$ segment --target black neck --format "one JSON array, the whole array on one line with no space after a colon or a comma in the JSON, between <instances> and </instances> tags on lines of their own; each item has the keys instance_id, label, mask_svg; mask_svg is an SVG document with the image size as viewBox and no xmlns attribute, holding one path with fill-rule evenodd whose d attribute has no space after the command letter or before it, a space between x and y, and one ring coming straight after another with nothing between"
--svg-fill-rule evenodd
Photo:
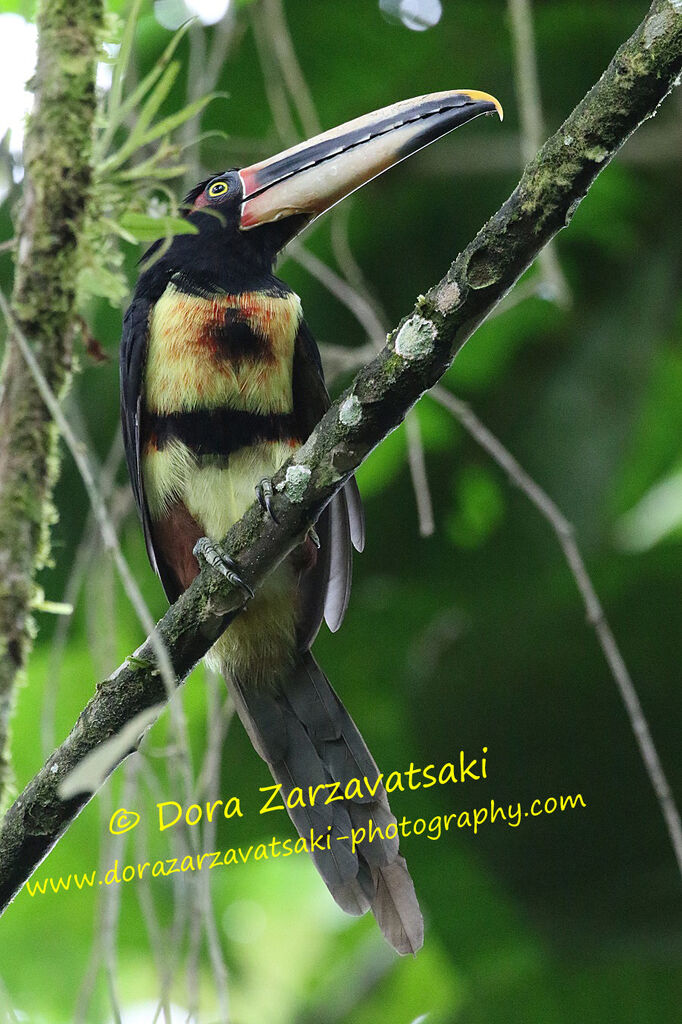
<instances>
[{"instance_id":1,"label":"black neck","mask_svg":"<svg viewBox=\"0 0 682 1024\"><path fill-rule=\"evenodd\" d=\"M197 235L184 234L175 236L169 249L154 261L154 255L161 250L162 242L155 243L142 258L148 266L139 279L137 291L145 294L154 301L162 294L167 284L173 279L182 289L195 294L209 294L213 292L236 294L248 291L262 291L272 294L288 294L291 290L273 274L273 268L278 252L300 229L302 218L291 218L244 232L223 223L216 216L208 216L196 211L187 218L200 229Z\"/></svg>"}]
</instances>

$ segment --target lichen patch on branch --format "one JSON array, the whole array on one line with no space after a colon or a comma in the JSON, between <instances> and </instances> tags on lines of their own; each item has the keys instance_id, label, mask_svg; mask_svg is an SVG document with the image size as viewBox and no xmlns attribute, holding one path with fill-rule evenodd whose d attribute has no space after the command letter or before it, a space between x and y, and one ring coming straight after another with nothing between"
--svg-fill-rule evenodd
<instances>
[{"instance_id":1,"label":"lichen patch on branch","mask_svg":"<svg viewBox=\"0 0 682 1024\"><path fill-rule=\"evenodd\" d=\"M395 340L395 352L408 361L426 358L432 353L437 335L436 327L429 321L418 315L414 315L407 320L400 329Z\"/></svg>"},{"instance_id":2,"label":"lichen patch on branch","mask_svg":"<svg viewBox=\"0 0 682 1024\"><path fill-rule=\"evenodd\" d=\"M345 399L341 405L339 412L339 419L341 423L347 426L356 426L360 421L362 417L362 407L356 395L352 394Z\"/></svg>"},{"instance_id":3,"label":"lichen patch on branch","mask_svg":"<svg viewBox=\"0 0 682 1024\"><path fill-rule=\"evenodd\" d=\"M646 49L650 49L656 39L665 34L668 30L671 24L671 20L675 18L675 10L664 10L651 18L646 25L643 33L644 45ZM678 15L682 10L682 0L674 0L678 5ZM674 8L674 2L671 0L671 4Z\"/></svg>"},{"instance_id":4,"label":"lichen patch on branch","mask_svg":"<svg viewBox=\"0 0 682 1024\"><path fill-rule=\"evenodd\" d=\"M436 298L436 308L439 312L444 314L450 312L458 306L461 300L461 291L459 285L453 281L446 281L442 288L439 288Z\"/></svg>"},{"instance_id":5,"label":"lichen patch on branch","mask_svg":"<svg viewBox=\"0 0 682 1024\"><path fill-rule=\"evenodd\" d=\"M283 484L277 488L283 490L286 495L292 503L299 503L303 500L311 475L311 471L308 466L300 464L295 464L288 467L285 476Z\"/></svg>"}]
</instances>

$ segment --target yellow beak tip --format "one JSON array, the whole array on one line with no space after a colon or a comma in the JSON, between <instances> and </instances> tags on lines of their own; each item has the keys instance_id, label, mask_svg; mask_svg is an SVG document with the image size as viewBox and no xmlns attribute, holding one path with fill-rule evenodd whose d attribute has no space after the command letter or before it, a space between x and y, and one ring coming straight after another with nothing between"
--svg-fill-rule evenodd
<instances>
[{"instance_id":1,"label":"yellow beak tip","mask_svg":"<svg viewBox=\"0 0 682 1024\"><path fill-rule=\"evenodd\" d=\"M499 100L490 94L476 90L460 90L473 100L484 101L492 103L495 107L501 122L504 118L504 114L502 106Z\"/></svg>"}]
</instances>

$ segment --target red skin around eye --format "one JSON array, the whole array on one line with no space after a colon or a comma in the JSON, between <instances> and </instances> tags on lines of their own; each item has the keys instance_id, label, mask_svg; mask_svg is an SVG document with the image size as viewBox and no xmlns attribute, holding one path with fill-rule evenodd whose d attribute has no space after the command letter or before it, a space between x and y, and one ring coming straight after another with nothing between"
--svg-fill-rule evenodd
<instances>
[{"instance_id":1,"label":"red skin around eye","mask_svg":"<svg viewBox=\"0 0 682 1024\"><path fill-rule=\"evenodd\" d=\"M200 208L208 205L209 201L205 193L201 193L197 198L194 203L195 208Z\"/></svg>"}]
</instances>

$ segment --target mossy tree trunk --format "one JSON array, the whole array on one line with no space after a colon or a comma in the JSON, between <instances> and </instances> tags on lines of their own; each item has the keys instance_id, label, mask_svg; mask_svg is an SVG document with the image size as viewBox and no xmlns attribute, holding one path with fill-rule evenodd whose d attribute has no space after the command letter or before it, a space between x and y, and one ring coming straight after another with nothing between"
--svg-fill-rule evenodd
<instances>
[{"instance_id":1,"label":"mossy tree trunk","mask_svg":"<svg viewBox=\"0 0 682 1024\"><path fill-rule=\"evenodd\" d=\"M95 79L98 46L103 18L103 0L41 0L38 15L38 67L31 83L36 103L27 128L24 159L26 174L23 203L18 228L17 265L12 304L14 316L31 345L46 379L57 394L63 393L71 374L71 328L76 286L78 234L84 220L91 182L91 146L96 102ZM26 661L32 637L31 607L35 590L35 575L49 558L49 528L55 517L51 497L60 466L56 431L22 356L9 336L0 382L0 802L4 797L10 774L8 735L15 687Z\"/></svg>"}]
</instances>

